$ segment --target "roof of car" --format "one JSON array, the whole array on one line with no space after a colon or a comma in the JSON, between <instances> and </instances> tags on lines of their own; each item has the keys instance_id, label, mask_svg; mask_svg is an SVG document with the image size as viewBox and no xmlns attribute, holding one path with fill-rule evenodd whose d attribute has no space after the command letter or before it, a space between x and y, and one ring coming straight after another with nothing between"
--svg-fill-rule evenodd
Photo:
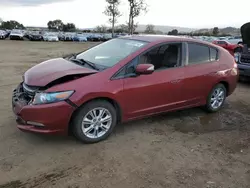
<instances>
[{"instance_id":1,"label":"roof of car","mask_svg":"<svg viewBox=\"0 0 250 188\"><path fill-rule=\"evenodd\" d=\"M197 40L190 38L182 36L178 36L164 35L130 35L121 37L122 38L137 40L139 40L149 42L166 41L197 41Z\"/></svg>"},{"instance_id":2,"label":"roof of car","mask_svg":"<svg viewBox=\"0 0 250 188\"><path fill-rule=\"evenodd\" d=\"M218 46L213 44L209 42L204 41L197 39L195 39L183 36L179 36L163 35L129 35L125 36L119 37L120 38L126 39L137 40L143 41L151 43L158 42L195 42L206 45L212 46L218 48L219 48Z\"/></svg>"}]
</instances>

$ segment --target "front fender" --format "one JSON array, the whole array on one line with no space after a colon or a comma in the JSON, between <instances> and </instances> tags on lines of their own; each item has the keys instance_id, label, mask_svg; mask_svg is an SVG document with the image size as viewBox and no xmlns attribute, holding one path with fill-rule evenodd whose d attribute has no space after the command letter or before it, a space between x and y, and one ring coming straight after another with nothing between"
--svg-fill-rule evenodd
<instances>
[{"instance_id":1,"label":"front fender","mask_svg":"<svg viewBox=\"0 0 250 188\"><path fill-rule=\"evenodd\" d=\"M95 93L89 93L85 95L78 100L75 100L73 95L71 101L73 102L78 106L80 106L88 102L89 101L96 99L107 98L107 99L115 101L117 104L121 104L120 100L117 98L115 94L107 92L99 92Z\"/></svg>"}]
</instances>

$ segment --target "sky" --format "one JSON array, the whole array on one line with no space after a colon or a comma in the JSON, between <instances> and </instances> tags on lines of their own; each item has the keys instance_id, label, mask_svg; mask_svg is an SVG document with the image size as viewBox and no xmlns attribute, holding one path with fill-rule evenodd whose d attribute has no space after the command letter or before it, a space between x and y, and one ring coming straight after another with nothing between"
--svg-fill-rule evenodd
<instances>
[{"instance_id":1,"label":"sky","mask_svg":"<svg viewBox=\"0 0 250 188\"><path fill-rule=\"evenodd\" d=\"M230 2L229 0L146 0L148 7L148 12L135 19L140 24L148 24L185 27L192 28L223 27L231 26L238 27L249 21L249 10L250 0L239 0L239 7L237 7L237 3ZM15 20L27 26L47 26L48 20L60 19L65 23L70 22L75 23L76 27L81 28L92 28L98 25L108 25L108 18L103 14L106 4L105 0L23 0L0 0L0 16L4 21L11 20ZM127 0L121 0L120 9L123 15L118 19L118 23L121 24L125 23L128 19L128 5Z\"/></svg>"}]
</instances>

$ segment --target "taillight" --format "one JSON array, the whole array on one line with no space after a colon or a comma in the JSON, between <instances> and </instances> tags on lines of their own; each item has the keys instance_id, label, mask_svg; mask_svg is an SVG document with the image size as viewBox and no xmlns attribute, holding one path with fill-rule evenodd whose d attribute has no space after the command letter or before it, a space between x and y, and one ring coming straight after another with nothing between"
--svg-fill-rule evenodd
<instances>
[{"instance_id":1,"label":"taillight","mask_svg":"<svg viewBox=\"0 0 250 188\"><path fill-rule=\"evenodd\" d=\"M237 68L238 68L238 65L236 61L234 61L234 66L232 67Z\"/></svg>"}]
</instances>

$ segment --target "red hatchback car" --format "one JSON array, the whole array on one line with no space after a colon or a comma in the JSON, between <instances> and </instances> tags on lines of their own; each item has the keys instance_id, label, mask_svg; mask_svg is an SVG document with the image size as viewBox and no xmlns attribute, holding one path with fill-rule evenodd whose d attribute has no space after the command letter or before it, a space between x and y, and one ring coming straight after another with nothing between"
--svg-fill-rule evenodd
<instances>
[{"instance_id":1,"label":"red hatchback car","mask_svg":"<svg viewBox=\"0 0 250 188\"><path fill-rule=\"evenodd\" d=\"M111 133L114 127L119 123L160 113L170 111L199 106L204 106L208 112L215 112L222 108L225 99L235 90L238 79L238 70L234 58L224 48L208 43L182 37L160 36L137 36L127 36L110 40L80 53L71 55L67 57L48 60L33 67L24 73L23 80L13 92L13 108L19 130L41 133L55 133L66 134L71 130L78 139L86 143L94 143L107 138Z\"/></svg>"}]
</instances>

